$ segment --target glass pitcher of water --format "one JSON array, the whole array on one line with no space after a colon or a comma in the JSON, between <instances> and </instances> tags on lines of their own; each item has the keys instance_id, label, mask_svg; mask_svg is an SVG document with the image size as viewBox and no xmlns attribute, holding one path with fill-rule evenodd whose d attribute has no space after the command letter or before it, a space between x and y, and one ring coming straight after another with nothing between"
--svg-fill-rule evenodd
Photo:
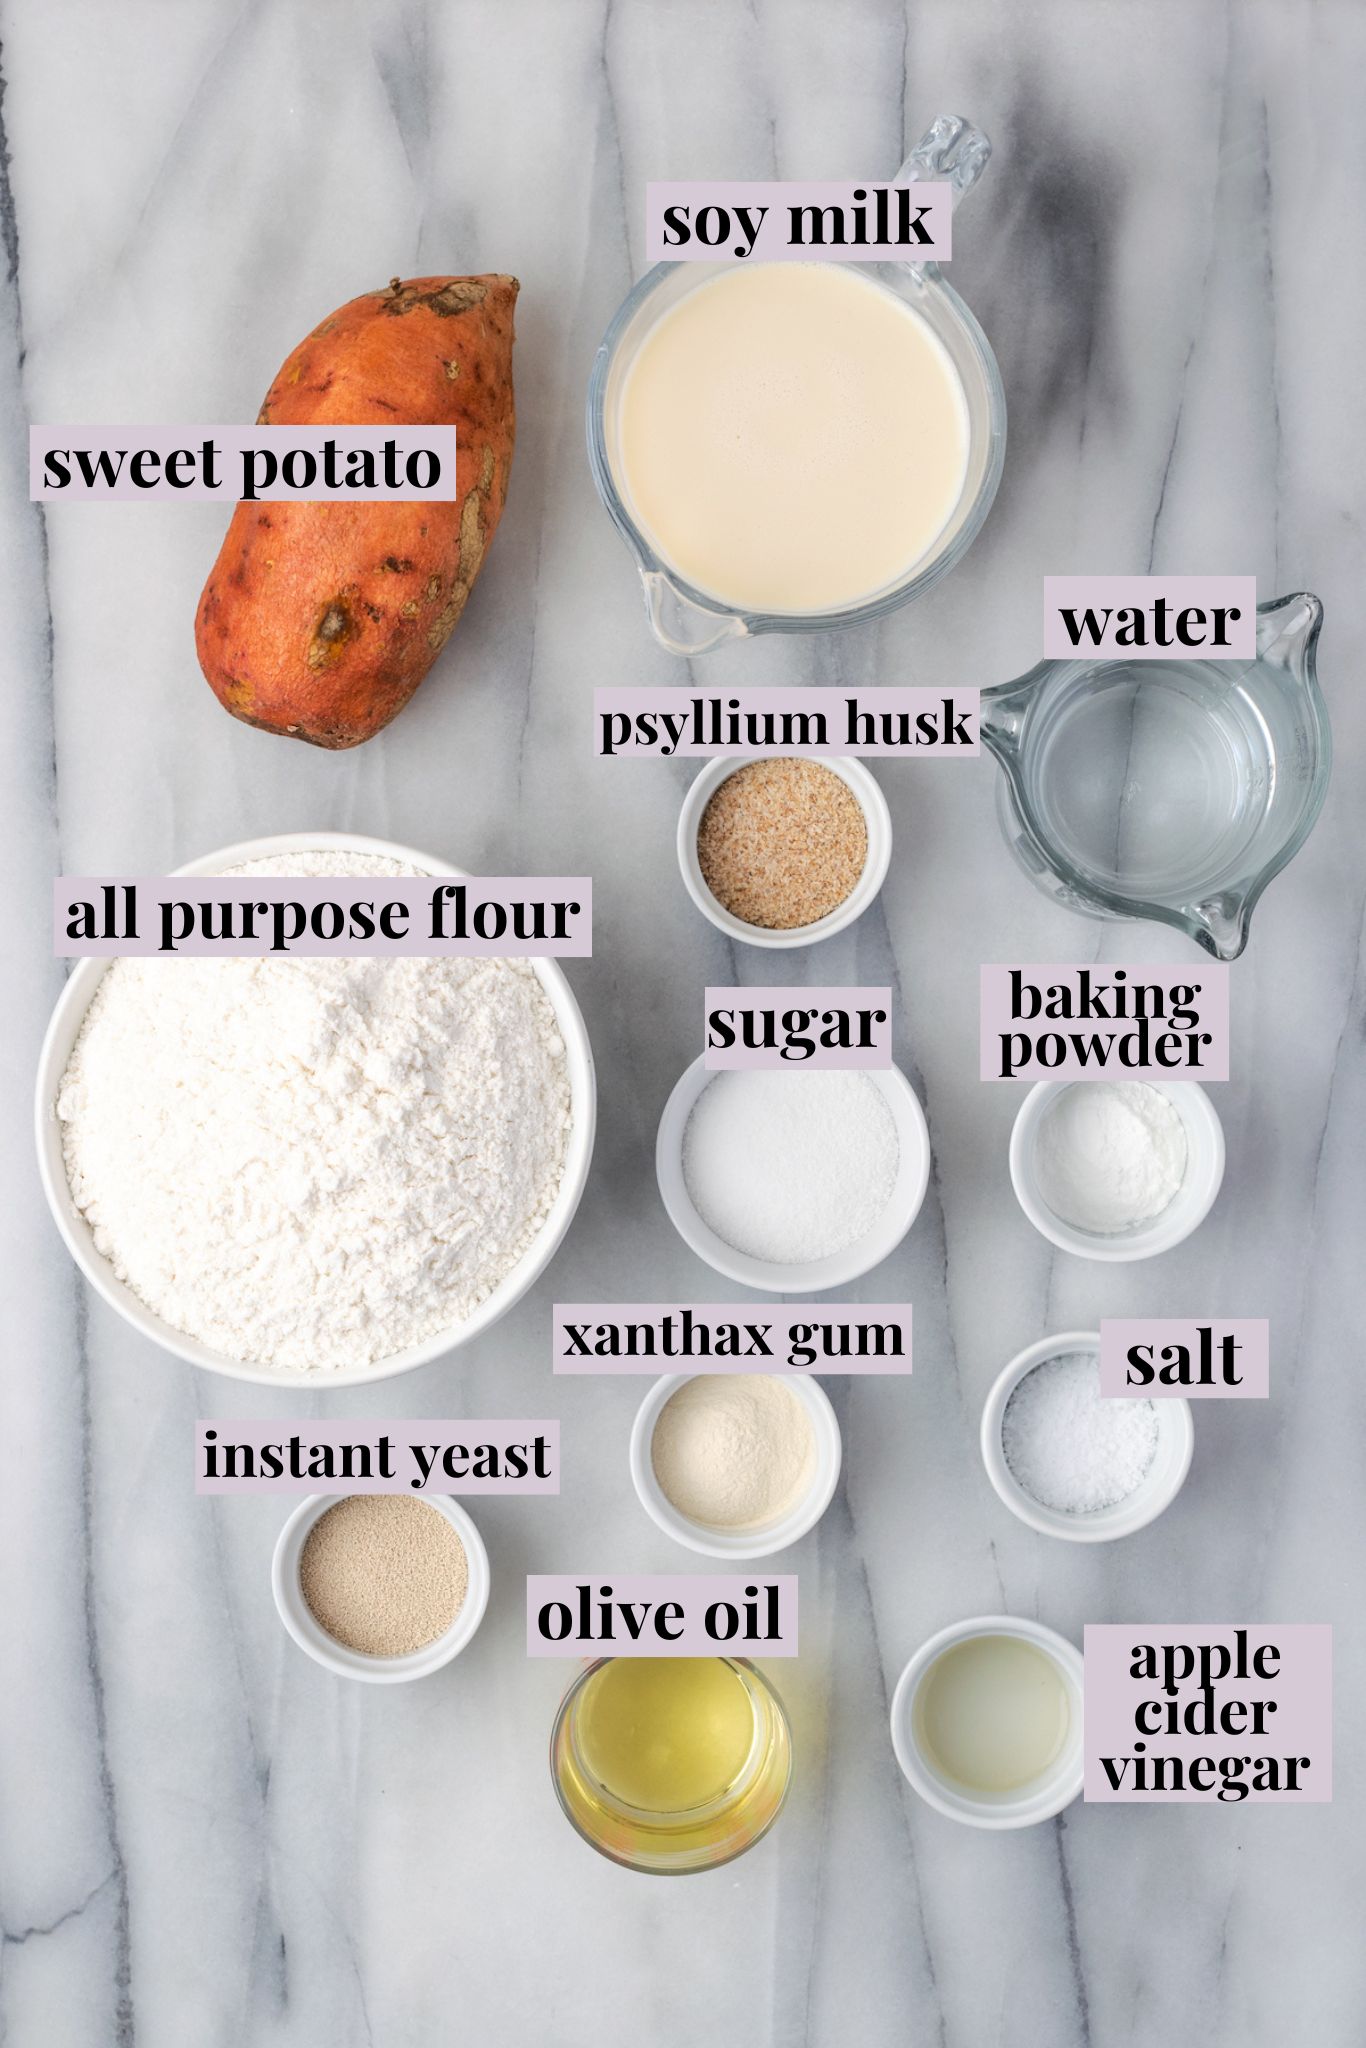
<instances>
[{"instance_id":1,"label":"glass pitcher of water","mask_svg":"<svg viewBox=\"0 0 1366 2048\"><path fill-rule=\"evenodd\" d=\"M1096 917L1153 919L1184 931L1216 959L1233 960L1246 946L1250 915L1264 888L1302 846L1320 813L1331 769L1330 728L1314 667L1323 606L1302 591L1258 607L1255 661L1045 660L1016 680L981 693L982 736L1004 770L997 807L1006 840L1031 878L1059 903Z\"/></svg>"}]
</instances>

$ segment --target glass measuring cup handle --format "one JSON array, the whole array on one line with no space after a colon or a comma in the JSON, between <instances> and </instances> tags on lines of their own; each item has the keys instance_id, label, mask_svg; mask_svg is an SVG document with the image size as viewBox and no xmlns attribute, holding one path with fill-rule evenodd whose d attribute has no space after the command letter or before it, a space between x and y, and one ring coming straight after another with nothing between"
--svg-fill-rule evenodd
<instances>
[{"instance_id":1,"label":"glass measuring cup handle","mask_svg":"<svg viewBox=\"0 0 1366 2048\"><path fill-rule=\"evenodd\" d=\"M728 639L747 636L751 628L745 616L736 611L712 610L686 595L663 568L638 563L647 612L654 636L668 652L686 657L705 653Z\"/></svg>"},{"instance_id":2,"label":"glass measuring cup handle","mask_svg":"<svg viewBox=\"0 0 1366 2048\"><path fill-rule=\"evenodd\" d=\"M975 128L963 117L955 115L938 116L909 154L891 182L896 185L919 181L943 182L951 186L954 209L979 180L990 158L991 144L987 136Z\"/></svg>"},{"instance_id":3,"label":"glass measuring cup handle","mask_svg":"<svg viewBox=\"0 0 1366 2048\"><path fill-rule=\"evenodd\" d=\"M1019 757L1019 745L1030 704L1047 679L1052 665L1045 660L1015 680L981 690L980 737L1010 776Z\"/></svg>"}]
</instances>

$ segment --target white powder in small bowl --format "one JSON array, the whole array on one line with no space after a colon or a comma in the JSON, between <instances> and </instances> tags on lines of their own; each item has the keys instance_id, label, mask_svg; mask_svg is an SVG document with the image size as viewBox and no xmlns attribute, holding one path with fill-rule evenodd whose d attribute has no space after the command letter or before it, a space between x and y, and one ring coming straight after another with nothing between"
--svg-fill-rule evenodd
<instances>
[{"instance_id":1,"label":"white powder in small bowl","mask_svg":"<svg viewBox=\"0 0 1366 2048\"><path fill-rule=\"evenodd\" d=\"M1042 1200L1057 1217L1074 1228L1098 1235L1116 1235L1156 1219L1168 1206L1183 1184L1189 1152L1182 1116L1163 1091L1138 1081L1078 1082L1058 1092L1039 1121L1033 1168Z\"/></svg>"},{"instance_id":2,"label":"white powder in small bowl","mask_svg":"<svg viewBox=\"0 0 1366 2048\"><path fill-rule=\"evenodd\" d=\"M1129 1497L1141 1485L1157 1453L1159 1424L1152 1400L1101 1397L1098 1360L1093 1352L1076 1352L1047 1359L1028 1372L1011 1392L1002 1421L1002 1448L1006 1464L1019 1485L1041 1505L1064 1514L1082 1515L1110 1507Z\"/></svg>"},{"instance_id":3,"label":"white powder in small bowl","mask_svg":"<svg viewBox=\"0 0 1366 2048\"><path fill-rule=\"evenodd\" d=\"M307 1371L370 1366L461 1324L526 1254L552 1206L562 1178L572 1109L567 1066L554 1009L528 961L490 958L203 958L117 958L102 977L72 1052L56 1101L70 1192L117 1277L164 1321L234 1361ZM248 863L233 873L312 876L413 874L417 871L373 856L317 852Z\"/></svg>"},{"instance_id":4,"label":"white powder in small bowl","mask_svg":"<svg viewBox=\"0 0 1366 2048\"><path fill-rule=\"evenodd\" d=\"M816 1470L815 1433L801 1399L778 1377L764 1374L694 1375L675 1391L658 1415L651 1441L651 1464L662 1491L679 1512L706 1526L732 1530L762 1527L780 1519L800 1502Z\"/></svg>"},{"instance_id":5,"label":"white powder in small bowl","mask_svg":"<svg viewBox=\"0 0 1366 2048\"><path fill-rule=\"evenodd\" d=\"M734 1250L758 1260L793 1266L828 1257L858 1242L877 1224L894 1190L901 1151L894 1116L878 1087L861 1072L740 1070L719 1073L697 1097L683 1134L682 1169L689 1197L703 1222Z\"/></svg>"}]
</instances>

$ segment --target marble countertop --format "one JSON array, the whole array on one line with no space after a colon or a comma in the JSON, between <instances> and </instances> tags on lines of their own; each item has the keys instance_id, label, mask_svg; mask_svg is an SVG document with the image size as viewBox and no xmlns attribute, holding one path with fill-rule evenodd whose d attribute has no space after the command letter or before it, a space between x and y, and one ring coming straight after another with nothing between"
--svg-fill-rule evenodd
<instances>
[{"instance_id":1,"label":"marble countertop","mask_svg":"<svg viewBox=\"0 0 1366 2048\"><path fill-rule=\"evenodd\" d=\"M1050 0L712 0L181 0L19 0L3 12L0 347L1 816L10 894L4 1069L7 1360L0 1382L0 1552L7 1654L0 1692L0 2040L19 2048L398 2048L453 2039L576 2048L942 2043L947 2048L1350 2048L1366 2031L1361 1750L1352 1741L1362 1687L1362 1185L1366 708L1359 681L1366 403L1350 352L1366 303L1350 242L1366 199L1359 104L1366 17L1354 6ZM1157 1263L1109 1270L1052 1254L1011 1198L1005 1146L1018 1091L977 1081L977 967L982 960L1189 958L1175 936L1079 923L1029 889L996 831L992 764L883 768L897 852L880 904L794 971L899 989L898 1053L925 1100L935 1153L931 1192L912 1236L861 1292L916 1304L915 1376L829 1382L846 1435L845 1482L819 1530L784 1560L801 1572L803 1656L777 1673L795 1721L799 1777L771 1839L726 1870L666 1886L598 1860L562 1822L547 1779L545 1743L566 1667L522 1655L525 1571L686 1566L632 1496L625 1447L641 1381L549 1378L551 1299L711 1299L717 1283L672 1234L652 1184L651 1134L671 1082L692 1055L704 982L791 978L793 957L733 956L683 897L672 833L689 766L591 758L590 687L680 678L647 635L633 572L589 482L580 414L592 349L642 263L646 177L832 177L893 168L935 112L956 110L992 135L996 159L959 217L952 276L996 346L1009 396L1010 450L998 504L964 567L916 606L871 629L728 648L707 659L708 682L999 682L1034 660L1044 570L1253 570L1265 595L1307 585L1326 602L1321 666L1339 750L1329 806L1307 849L1269 892L1234 977L1234 1079L1219 1091L1230 1174L1208 1225ZM54 873L152 873L243 836L320 826L394 837L481 871L593 874L597 954L570 967L599 1059L601 1129L579 1219L544 1284L468 1352L371 1393L269 1394L194 1373L140 1341L79 1285L40 1199L29 1140L31 1072L59 977L45 935ZM279 359L324 310L397 271L517 272L519 442L507 515L479 589L439 669L383 738L334 757L229 722L197 673L191 617L224 522L217 505L30 506L25 422L251 420ZM901 1781L885 1730L890 1690L914 1646L948 1620L1000 1609L1041 1618L1077 1639L1086 1620L1335 1622L1339 1752L1331 1807L1085 1807L1019 1835L978 1835L930 1812ZM271 1606L267 1564L285 1503L194 1498L190 1433L196 1416L323 1412L562 1416L566 1481L560 1498L480 1504L496 1595L475 1646L437 1679L391 1690L335 1684L288 1643ZM1157 1525L1114 1546L1054 1544L1017 1524L991 1494L975 1447L978 1408L1002 1362L1040 1334L1142 1310L1270 1317L1273 1399L1201 1405L1191 1480Z\"/></svg>"}]
</instances>

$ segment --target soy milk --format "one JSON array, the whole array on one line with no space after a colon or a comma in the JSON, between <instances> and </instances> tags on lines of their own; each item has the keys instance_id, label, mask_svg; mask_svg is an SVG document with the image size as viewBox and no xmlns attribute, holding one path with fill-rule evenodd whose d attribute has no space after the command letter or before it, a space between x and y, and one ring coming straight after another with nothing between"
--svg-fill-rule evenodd
<instances>
[{"instance_id":1,"label":"soy milk","mask_svg":"<svg viewBox=\"0 0 1366 2048\"><path fill-rule=\"evenodd\" d=\"M958 504L966 477L969 437L966 395L947 351L917 312L856 269L831 263L778 263L725 269L678 300L646 336L624 381L616 423L616 466L633 517L659 556L698 591L743 610L806 614L852 606L901 581L932 549Z\"/></svg>"}]
</instances>

